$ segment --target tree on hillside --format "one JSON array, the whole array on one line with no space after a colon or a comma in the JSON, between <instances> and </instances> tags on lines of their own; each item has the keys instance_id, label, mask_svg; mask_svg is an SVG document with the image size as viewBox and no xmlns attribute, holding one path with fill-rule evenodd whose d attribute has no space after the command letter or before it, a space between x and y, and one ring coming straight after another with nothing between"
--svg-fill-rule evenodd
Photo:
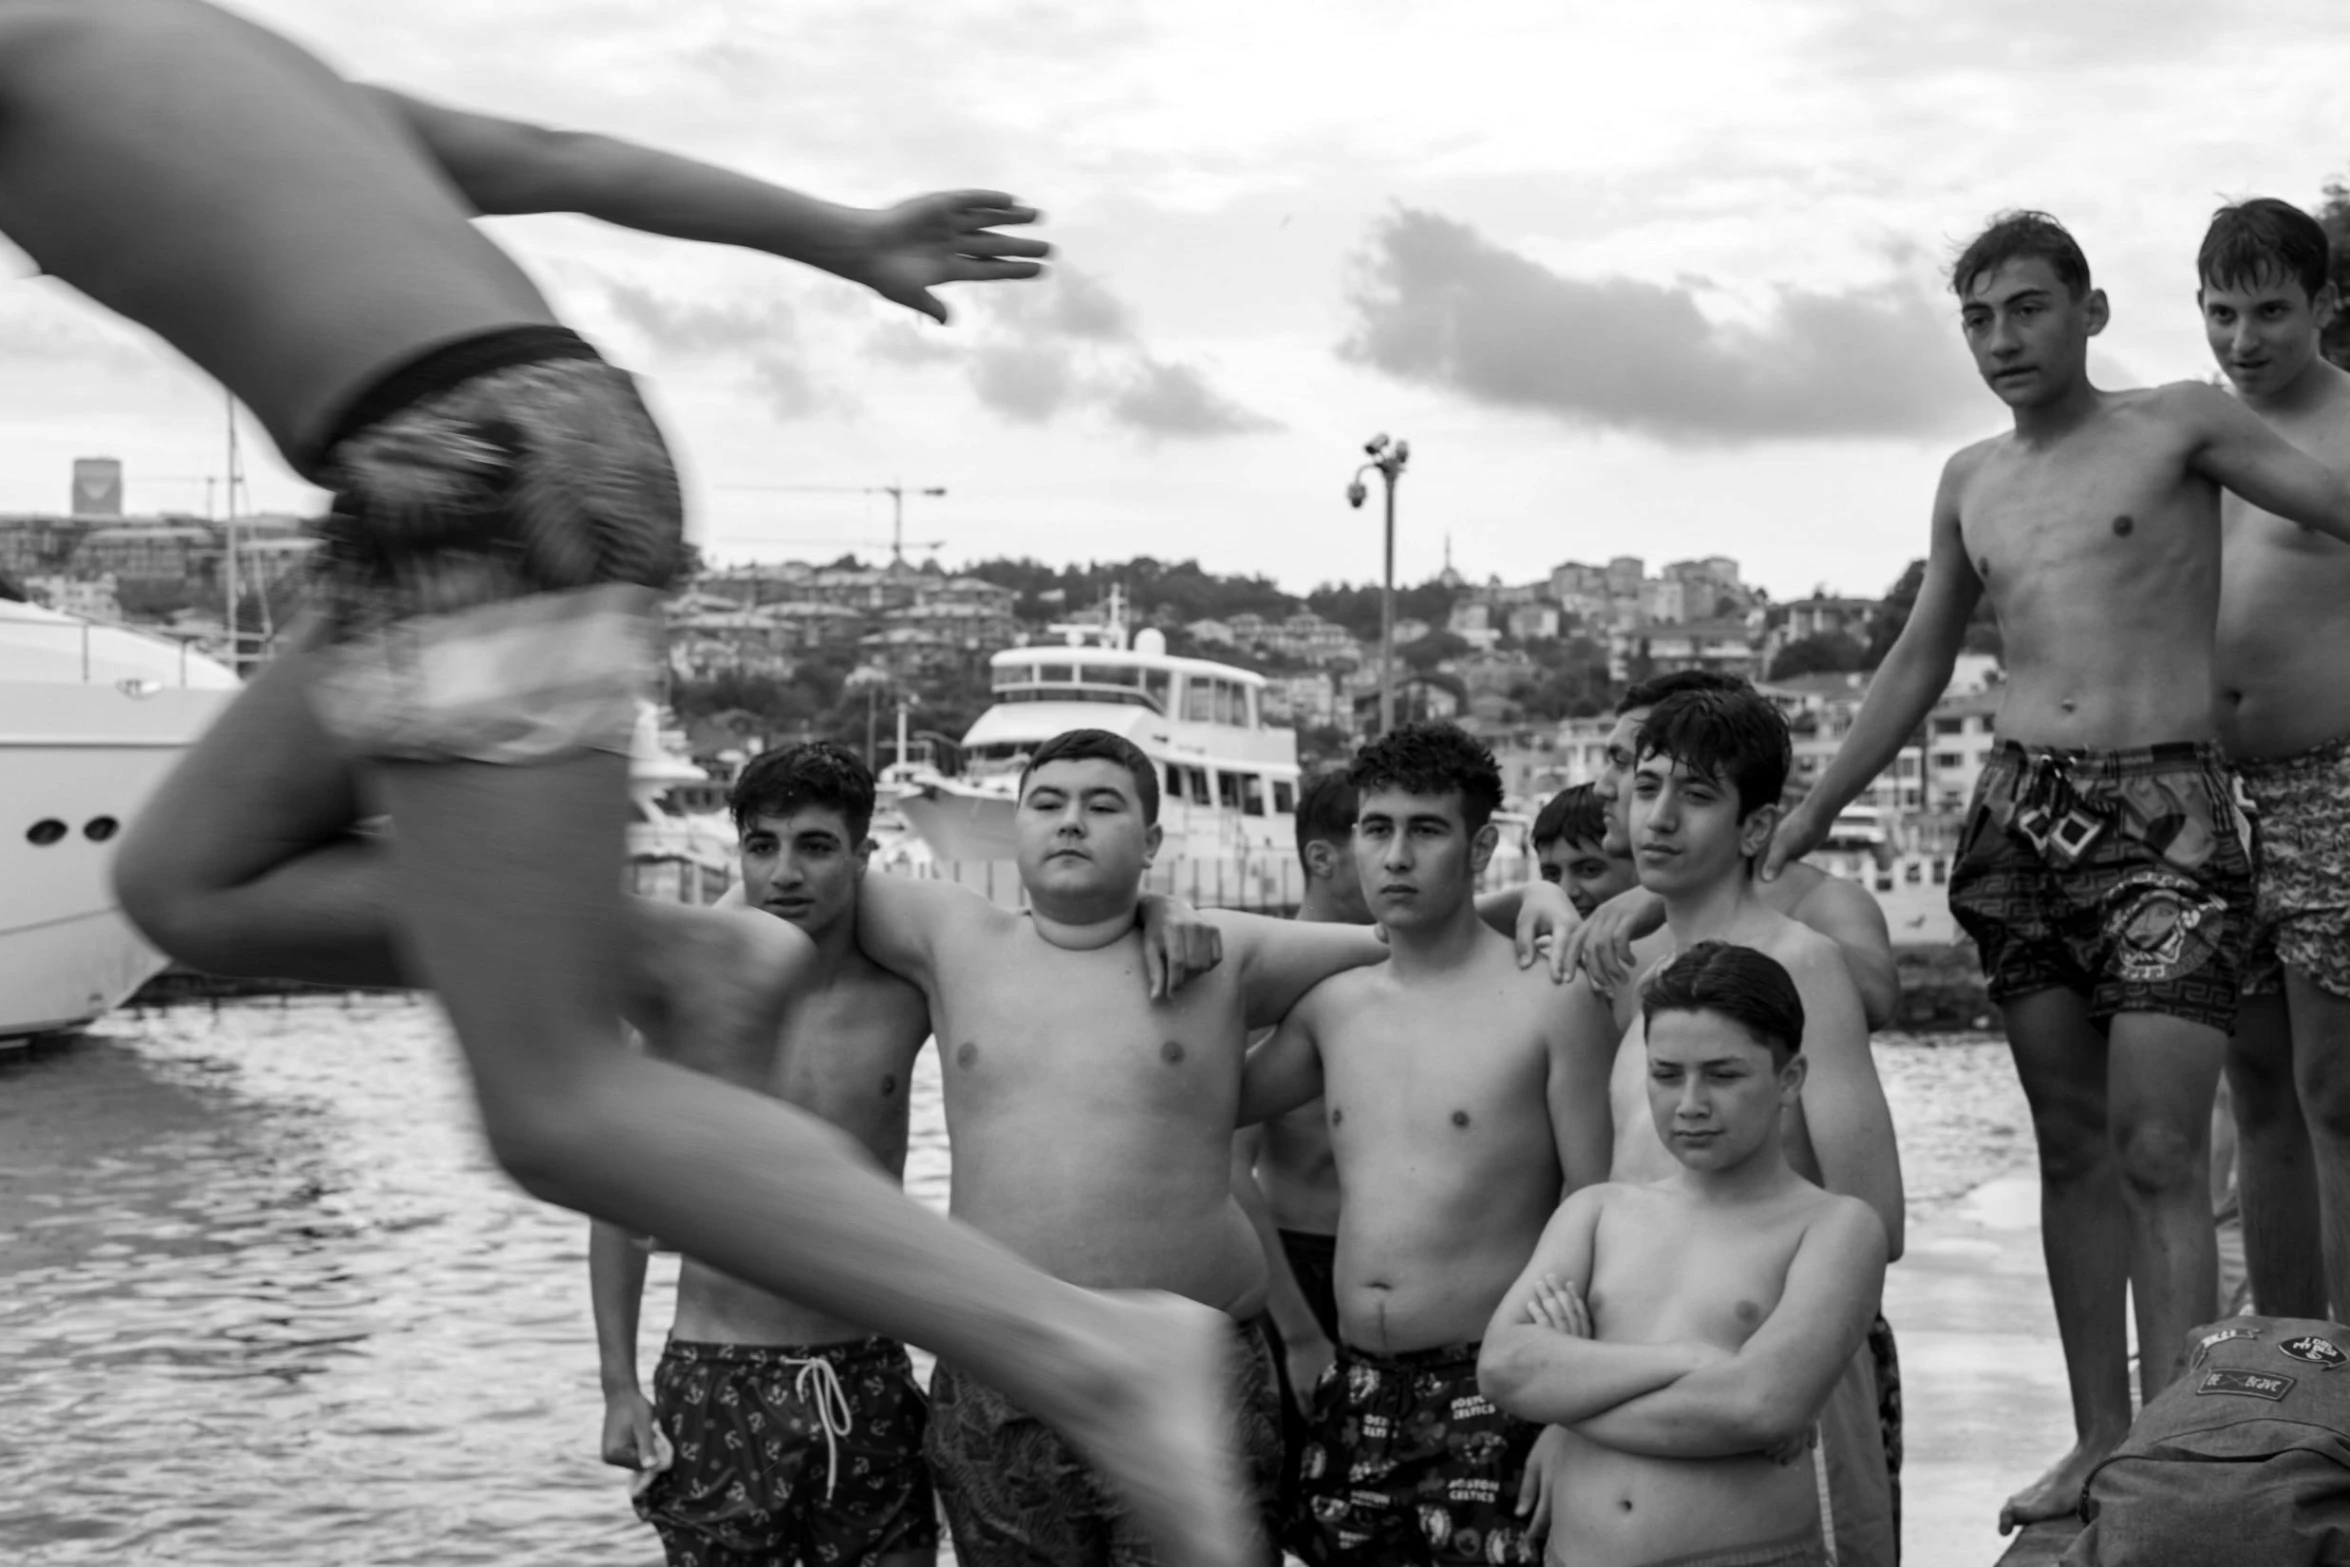
<instances>
[{"instance_id":1,"label":"tree on hillside","mask_svg":"<svg viewBox=\"0 0 2350 1567\"><path fill-rule=\"evenodd\" d=\"M1784 647L1770 665L1767 678L1773 681L1791 679L1814 673L1846 673L1862 669L1869 650L1850 635L1832 632L1798 640Z\"/></svg>"},{"instance_id":2,"label":"tree on hillside","mask_svg":"<svg viewBox=\"0 0 2350 1567\"><path fill-rule=\"evenodd\" d=\"M1397 655L1411 670L1425 673L1446 660L1459 657L1469 651L1471 645L1463 638L1446 630L1438 630L1396 649Z\"/></svg>"},{"instance_id":3,"label":"tree on hillside","mask_svg":"<svg viewBox=\"0 0 2350 1567\"><path fill-rule=\"evenodd\" d=\"M1377 639L1380 623L1380 587L1375 583L1359 586L1324 583L1305 596L1306 607L1366 641ZM1450 617L1455 590L1434 579L1424 583L1396 589L1394 613L1396 620L1415 619L1441 627Z\"/></svg>"},{"instance_id":4,"label":"tree on hillside","mask_svg":"<svg viewBox=\"0 0 2350 1567\"><path fill-rule=\"evenodd\" d=\"M1923 583L1926 561L1914 559L1885 595L1870 624L1868 641L1863 661L1856 668L1874 671L1905 627ZM2002 655L2002 641L1987 593L1977 601L1962 645L1965 652Z\"/></svg>"},{"instance_id":5,"label":"tree on hillside","mask_svg":"<svg viewBox=\"0 0 2350 1567\"><path fill-rule=\"evenodd\" d=\"M2324 199L2316 214L2331 241L2331 278L2339 295L2350 298L2350 185L2339 178L2329 181L2323 188ZM2350 316L2338 310L2321 335L2321 349L2326 358L2338 366L2350 369Z\"/></svg>"}]
</instances>

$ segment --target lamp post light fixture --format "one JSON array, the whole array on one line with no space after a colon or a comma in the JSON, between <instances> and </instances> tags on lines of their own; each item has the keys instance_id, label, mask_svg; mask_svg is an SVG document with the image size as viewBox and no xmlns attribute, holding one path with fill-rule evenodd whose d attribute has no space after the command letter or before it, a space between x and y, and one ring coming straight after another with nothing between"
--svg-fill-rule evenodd
<instances>
[{"instance_id":1,"label":"lamp post light fixture","mask_svg":"<svg viewBox=\"0 0 2350 1567\"><path fill-rule=\"evenodd\" d=\"M1384 558L1381 605L1379 726L1382 736L1392 730L1394 715L1393 636L1395 487L1411 455L1408 441L1393 441L1384 433L1374 436L1363 448L1372 460L1359 467L1346 492L1350 506L1362 508L1368 493L1363 474L1376 469L1383 479L1385 499Z\"/></svg>"}]
</instances>

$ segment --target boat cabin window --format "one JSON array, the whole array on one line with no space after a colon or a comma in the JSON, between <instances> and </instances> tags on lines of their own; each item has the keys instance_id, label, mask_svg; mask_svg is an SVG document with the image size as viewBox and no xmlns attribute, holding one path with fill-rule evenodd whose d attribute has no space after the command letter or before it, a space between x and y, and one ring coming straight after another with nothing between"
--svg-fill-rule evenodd
<instances>
[{"instance_id":1,"label":"boat cabin window","mask_svg":"<svg viewBox=\"0 0 2350 1567\"><path fill-rule=\"evenodd\" d=\"M1087 683L1105 685L1133 686L1137 684L1137 671L1133 666L1117 665L1086 665L1079 668L1079 679Z\"/></svg>"},{"instance_id":2,"label":"boat cabin window","mask_svg":"<svg viewBox=\"0 0 2350 1567\"><path fill-rule=\"evenodd\" d=\"M1186 769L1189 785L1189 799L1194 806L1206 807L1210 802L1209 770L1195 766Z\"/></svg>"},{"instance_id":3,"label":"boat cabin window","mask_svg":"<svg viewBox=\"0 0 2350 1567\"><path fill-rule=\"evenodd\" d=\"M1241 809L1241 775L1219 771L1216 776L1217 786L1217 802L1220 807L1236 812Z\"/></svg>"},{"instance_id":4,"label":"boat cabin window","mask_svg":"<svg viewBox=\"0 0 2350 1567\"><path fill-rule=\"evenodd\" d=\"M1263 817L1267 813L1263 777L1253 774L1242 775L1242 810L1245 815Z\"/></svg>"},{"instance_id":5,"label":"boat cabin window","mask_svg":"<svg viewBox=\"0 0 2350 1567\"><path fill-rule=\"evenodd\" d=\"M1213 721L1213 682L1205 677L1194 675L1187 678L1184 688L1182 717L1184 721L1203 723Z\"/></svg>"},{"instance_id":6,"label":"boat cabin window","mask_svg":"<svg viewBox=\"0 0 2350 1567\"><path fill-rule=\"evenodd\" d=\"M1039 683L1050 684L1073 684L1076 676L1075 666L1066 664L1042 664L1037 667L1036 679Z\"/></svg>"},{"instance_id":7,"label":"boat cabin window","mask_svg":"<svg viewBox=\"0 0 2350 1567\"><path fill-rule=\"evenodd\" d=\"M1290 780L1276 779L1272 786L1273 810L1275 814L1294 814L1295 806L1295 786Z\"/></svg>"},{"instance_id":8,"label":"boat cabin window","mask_svg":"<svg viewBox=\"0 0 2350 1567\"><path fill-rule=\"evenodd\" d=\"M1144 692L1157 706L1162 713L1168 712L1171 696L1172 675L1166 669L1154 669L1145 667L1142 672Z\"/></svg>"}]
</instances>

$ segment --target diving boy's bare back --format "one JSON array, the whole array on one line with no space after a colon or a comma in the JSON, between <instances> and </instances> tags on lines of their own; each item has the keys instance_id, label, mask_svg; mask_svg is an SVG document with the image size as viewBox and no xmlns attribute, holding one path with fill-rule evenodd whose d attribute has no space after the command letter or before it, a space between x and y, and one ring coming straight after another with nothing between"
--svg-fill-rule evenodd
<instances>
[{"instance_id":1,"label":"diving boy's bare back","mask_svg":"<svg viewBox=\"0 0 2350 1567\"><path fill-rule=\"evenodd\" d=\"M36 1L0 7L0 229L52 274L168 341L253 409L288 454L302 453L376 373L432 344L506 324L554 322L549 307L516 264L469 223L474 211L385 95L355 88L286 40L219 10L175 0Z\"/></svg>"}]
</instances>

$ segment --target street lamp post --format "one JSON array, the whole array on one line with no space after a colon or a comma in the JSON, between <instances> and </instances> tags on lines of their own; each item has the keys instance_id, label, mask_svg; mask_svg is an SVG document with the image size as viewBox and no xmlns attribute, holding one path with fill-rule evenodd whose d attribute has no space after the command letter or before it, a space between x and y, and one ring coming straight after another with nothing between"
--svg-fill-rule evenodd
<instances>
[{"instance_id":1,"label":"street lamp post","mask_svg":"<svg viewBox=\"0 0 2350 1567\"><path fill-rule=\"evenodd\" d=\"M1375 468L1383 478L1385 503L1384 562L1381 604L1379 725L1382 736L1392 731L1394 715L1393 634L1395 487L1409 459L1409 441L1398 440L1390 444L1389 437L1379 433L1364 445L1372 460L1359 467L1347 490L1348 503L1359 510L1368 496L1363 474Z\"/></svg>"}]
</instances>

